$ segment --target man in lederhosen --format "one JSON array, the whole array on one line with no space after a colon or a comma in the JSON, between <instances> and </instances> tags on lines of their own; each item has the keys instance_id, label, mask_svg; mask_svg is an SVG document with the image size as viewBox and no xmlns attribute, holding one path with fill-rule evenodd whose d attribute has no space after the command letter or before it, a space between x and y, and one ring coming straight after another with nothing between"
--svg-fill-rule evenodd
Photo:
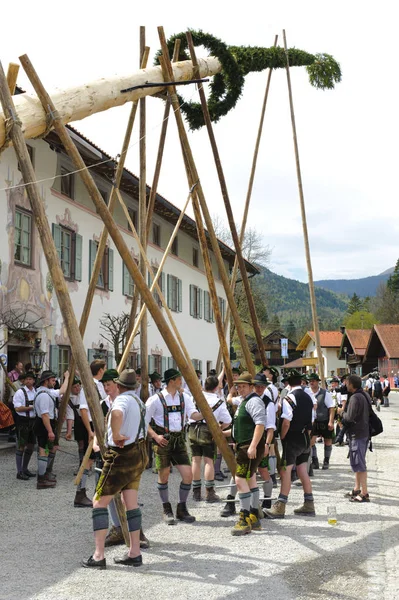
<instances>
[{"instance_id":1,"label":"man in lederhosen","mask_svg":"<svg viewBox=\"0 0 399 600\"><path fill-rule=\"evenodd\" d=\"M312 428L313 412L313 402L309 394L301 388L301 374L294 369L287 374L291 390L283 400L281 419L281 438L283 450L280 474L281 480L281 486L278 499L269 510L264 511L265 516L272 519L284 518L286 506L291 486L291 471L295 464L297 473L302 483L304 492L304 503L302 507L294 510L295 515L315 516L315 512L311 481L308 474L307 465L310 453L310 432Z\"/></svg>"},{"instance_id":2,"label":"man in lederhosen","mask_svg":"<svg viewBox=\"0 0 399 600\"><path fill-rule=\"evenodd\" d=\"M169 498L168 483L171 465L176 465L182 479L179 491L179 501L176 512L176 519L189 523L195 522L195 517L189 514L186 504L192 482L192 473L190 461L187 451L184 428L187 419L198 421L204 417L198 412L190 395L180 391L182 384L182 376L178 370L172 368L164 371L164 378L165 388L148 399L146 405L146 420L148 427L148 432L153 441L153 449L155 457L155 465L158 470L158 490L163 506L164 521L169 525L173 525L175 521Z\"/></svg>"},{"instance_id":3,"label":"man in lederhosen","mask_svg":"<svg viewBox=\"0 0 399 600\"><path fill-rule=\"evenodd\" d=\"M65 392L67 388L69 376L68 370L64 374L64 381L59 390L55 390L56 376L52 371L43 371L40 377L34 400L34 407L36 415L35 424L35 432L37 439L39 449L37 483L37 489L43 489L55 487L56 483L56 478L52 471L58 439L56 441L57 418L58 410L57 408L58 400Z\"/></svg>"},{"instance_id":4,"label":"man in lederhosen","mask_svg":"<svg viewBox=\"0 0 399 600\"><path fill-rule=\"evenodd\" d=\"M82 562L82 566L102 570L106 569L106 560L104 556L104 546L109 524L108 506L116 493L121 492L126 511L126 516L130 537L130 549L123 557L114 559L115 563L129 566L138 567L142 565L142 557L140 551L141 510L138 505L138 491L142 474L147 462L146 439L145 406L135 393L137 386L135 370L124 370L116 381L119 390L119 394L114 401L108 417L107 436L107 450L104 455L104 463L93 501L93 526L95 541L95 551L90 558Z\"/></svg>"},{"instance_id":5,"label":"man in lederhosen","mask_svg":"<svg viewBox=\"0 0 399 600\"><path fill-rule=\"evenodd\" d=\"M36 393L34 386L36 378L34 372L27 372L24 376L23 385L14 395L12 400L15 412L15 418L17 434L17 448L16 453L17 475L17 479L24 480L29 480L30 476L34 478L35 474L29 471L28 467L33 451L36 438L34 431L35 421L35 412L33 407L33 403Z\"/></svg>"},{"instance_id":6,"label":"man in lederhosen","mask_svg":"<svg viewBox=\"0 0 399 600\"><path fill-rule=\"evenodd\" d=\"M335 402L331 394L326 389L319 387L320 378L316 373L312 373L309 377L309 382L310 388L317 402L316 409L316 418L313 424L311 443L312 463L314 469L319 469L319 462L317 454L316 439L321 436L324 441L324 455L323 470L329 469L329 463L332 451L332 444L334 433L334 422L336 409Z\"/></svg>"},{"instance_id":7,"label":"man in lederhosen","mask_svg":"<svg viewBox=\"0 0 399 600\"><path fill-rule=\"evenodd\" d=\"M259 396L254 391L254 382L249 372L243 372L236 381L237 390L242 399L234 418L232 435L236 445L236 468L235 481L239 492L240 508L239 520L231 532L233 536L248 534L252 531L262 530L259 518L259 489L256 482L256 472L265 452L265 405Z\"/></svg>"},{"instance_id":8,"label":"man in lederhosen","mask_svg":"<svg viewBox=\"0 0 399 600\"><path fill-rule=\"evenodd\" d=\"M266 436L264 457L259 465L258 470L263 481L264 499L262 503L262 509L271 508L271 497L273 489L273 481L270 472L269 453L274 440L274 435L276 428L276 405L273 398L272 391L268 387L268 382L264 374L260 373L255 376L254 385L255 383L255 391L265 404L265 426Z\"/></svg>"},{"instance_id":9,"label":"man in lederhosen","mask_svg":"<svg viewBox=\"0 0 399 600\"><path fill-rule=\"evenodd\" d=\"M214 458L216 451L216 446L208 426L205 420L198 421L190 419L189 432L189 439L192 458L193 488L193 496L194 500L198 501L202 500L201 491L201 466L202 458L204 462L205 494L205 502L218 502L220 498L215 494L214 481L215 477ZM226 405L224 398L219 398L217 394L219 387L219 379L215 376L210 376L205 381L205 387L204 396L214 414L216 420L224 430L231 422L231 417Z\"/></svg>"}]
</instances>

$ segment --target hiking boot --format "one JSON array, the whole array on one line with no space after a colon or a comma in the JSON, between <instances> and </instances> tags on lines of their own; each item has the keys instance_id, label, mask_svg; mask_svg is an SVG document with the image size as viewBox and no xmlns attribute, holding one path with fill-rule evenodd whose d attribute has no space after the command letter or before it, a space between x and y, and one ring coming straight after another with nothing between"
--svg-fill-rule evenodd
<instances>
[{"instance_id":1,"label":"hiking boot","mask_svg":"<svg viewBox=\"0 0 399 600\"><path fill-rule=\"evenodd\" d=\"M239 519L238 521L231 531L232 536L238 536L245 535L251 532L251 519L249 513L245 510L241 510L239 514Z\"/></svg>"},{"instance_id":2,"label":"hiking boot","mask_svg":"<svg viewBox=\"0 0 399 600\"><path fill-rule=\"evenodd\" d=\"M148 539L145 535L142 528L140 528L140 549L146 549L150 548L150 543Z\"/></svg>"},{"instance_id":3,"label":"hiking boot","mask_svg":"<svg viewBox=\"0 0 399 600\"><path fill-rule=\"evenodd\" d=\"M205 489L205 501L209 503L215 503L220 501L220 497L215 493L215 489L213 486Z\"/></svg>"},{"instance_id":4,"label":"hiking boot","mask_svg":"<svg viewBox=\"0 0 399 600\"><path fill-rule=\"evenodd\" d=\"M22 472L18 472L16 476L17 479L26 481L29 480L29 476L21 471Z\"/></svg>"},{"instance_id":5,"label":"hiking boot","mask_svg":"<svg viewBox=\"0 0 399 600\"><path fill-rule=\"evenodd\" d=\"M111 547L109 546L119 545L124 543L124 539L121 527L112 526L107 535L105 539L105 547Z\"/></svg>"},{"instance_id":6,"label":"hiking boot","mask_svg":"<svg viewBox=\"0 0 399 600\"><path fill-rule=\"evenodd\" d=\"M81 507L92 508L93 504L91 500L86 496L86 489L84 488L79 489L81 490L77 490L74 501L74 507Z\"/></svg>"},{"instance_id":7,"label":"hiking boot","mask_svg":"<svg viewBox=\"0 0 399 600\"><path fill-rule=\"evenodd\" d=\"M269 510L265 510L264 513L265 517L271 519L283 519L285 516L285 511L286 505L283 501L277 500L273 505L271 509Z\"/></svg>"},{"instance_id":8,"label":"hiking boot","mask_svg":"<svg viewBox=\"0 0 399 600\"><path fill-rule=\"evenodd\" d=\"M196 501L200 501L202 500L201 491L201 487L197 487L193 488L193 499Z\"/></svg>"},{"instance_id":9,"label":"hiking boot","mask_svg":"<svg viewBox=\"0 0 399 600\"><path fill-rule=\"evenodd\" d=\"M53 488L57 485L55 481L49 481L49 480L45 478L45 475L41 476L38 475L37 480L37 489L42 489Z\"/></svg>"},{"instance_id":10,"label":"hiking boot","mask_svg":"<svg viewBox=\"0 0 399 600\"><path fill-rule=\"evenodd\" d=\"M168 501L167 503L163 503L163 518L165 522L169 525L174 525L175 521L171 505Z\"/></svg>"},{"instance_id":11,"label":"hiking boot","mask_svg":"<svg viewBox=\"0 0 399 600\"><path fill-rule=\"evenodd\" d=\"M191 523L195 522L196 518L194 516L190 515L187 509L185 501L177 504L176 515L176 519L177 519L186 523Z\"/></svg>"},{"instance_id":12,"label":"hiking boot","mask_svg":"<svg viewBox=\"0 0 399 600\"><path fill-rule=\"evenodd\" d=\"M312 457L312 463L313 469L314 469L318 470L320 467L318 457Z\"/></svg>"},{"instance_id":13,"label":"hiking boot","mask_svg":"<svg viewBox=\"0 0 399 600\"><path fill-rule=\"evenodd\" d=\"M300 516L304 516L315 517L316 515L315 511L314 502L312 501L304 501L304 504L300 507L296 509L293 510L294 514Z\"/></svg>"},{"instance_id":14,"label":"hiking boot","mask_svg":"<svg viewBox=\"0 0 399 600\"><path fill-rule=\"evenodd\" d=\"M235 504L234 499L235 500L234 496L230 495L228 495L226 500L233 500L232 502L226 502L226 503L220 514L221 517L229 517L236 514L236 508Z\"/></svg>"},{"instance_id":15,"label":"hiking boot","mask_svg":"<svg viewBox=\"0 0 399 600\"><path fill-rule=\"evenodd\" d=\"M251 510L249 517L250 517L251 530L256 531L261 531L262 529L261 523L258 517L258 514L256 514Z\"/></svg>"},{"instance_id":16,"label":"hiking boot","mask_svg":"<svg viewBox=\"0 0 399 600\"><path fill-rule=\"evenodd\" d=\"M46 470L45 476L44 474L45 479L51 482L56 482L56 475L51 472L47 471Z\"/></svg>"},{"instance_id":17,"label":"hiking boot","mask_svg":"<svg viewBox=\"0 0 399 600\"><path fill-rule=\"evenodd\" d=\"M322 470L328 470L329 468L329 461L325 459L323 463Z\"/></svg>"}]
</instances>

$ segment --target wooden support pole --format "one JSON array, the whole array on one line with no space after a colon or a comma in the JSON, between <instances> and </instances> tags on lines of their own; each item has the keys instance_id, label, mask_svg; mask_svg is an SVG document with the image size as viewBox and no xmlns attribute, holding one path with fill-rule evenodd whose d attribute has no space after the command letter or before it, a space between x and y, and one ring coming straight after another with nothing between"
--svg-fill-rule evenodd
<instances>
[{"instance_id":1,"label":"wooden support pole","mask_svg":"<svg viewBox=\"0 0 399 600\"><path fill-rule=\"evenodd\" d=\"M198 183L195 197L198 198L204 218L219 271L240 341L246 364L248 371L254 376L255 374L254 367L247 340L245 334L230 286L229 280L221 254L219 244L215 234L210 214L207 205L188 139L180 109L179 103L174 86L168 87L177 124L184 157L187 162L189 183L190 187L193 183ZM171 81L170 77L173 75L172 67L169 59L165 35L162 27L158 27L158 31L163 54L163 67L164 79ZM193 206L195 209L195 201L193 197Z\"/></svg>"},{"instance_id":2,"label":"wooden support pole","mask_svg":"<svg viewBox=\"0 0 399 600\"><path fill-rule=\"evenodd\" d=\"M239 236L240 246L242 247L244 241L250 202L252 195L253 184L255 175L260 144L263 128L264 121L272 74L273 70L269 68L268 72L266 86L257 136L253 157L251 170L242 221ZM238 272L238 259L236 255L230 281L233 293L234 293ZM225 320L225 336L230 326L230 310L227 305ZM216 369L219 373L221 365L221 354L219 350ZM275 35L274 46L277 47L278 35Z\"/></svg>"},{"instance_id":3,"label":"wooden support pole","mask_svg":"<svg viewBox=\"0 0 399 600\"><path fill-rule=\"evenodd\" d=\"M165 250L160 264L154 277L154 275L150 264L143 249L138 235L128 213L126 206L121 197L120 193L118 193L119 200L131 227L132 231L141 253L143 253L147 261L147 266L152 279L150 291L157 291L163 305L167 313L168 317L180 346L186 357L187 362L192 360L184 344L177 327L176 326L170 310L164 297L163 293L158 284L158 280L161 275L162 270L170 251L178 231L186 209L191 198L191 191L188 196L184 207L181 212L171 237ZM122 357L118 366L119 373L123 370L126 364L134 338L137 333L139 327L145 310L145 306L143 306L138 317L135 322L133 330L124 350Z\"/></svg>"},{"instance_id":4,"label":"wooden support pole","mask_svg":"<svg viewBox=\"0 0 399 600\"><path fill-rule=\"evenodd\" d=\"M225 177L212 124L205 94L203 84L199 82L198 89L203 113L218 176L228 221L240 269L242 281L244 286L248 306L262 364L266 365L266 358L261 329L259 323L246 268L238 235L232 210ZM195 77L199 77L199 66L191 33L189 30L186 35L194 69Z\"/></svg>"},{"instance_id":5,"label":"wooden support pole","mask_svg":"<svg viewBox=\"0 0 399 600\"><path fill-rule=\"evenodd\" d=\"M85 164L70 136L68 131L58 115L52 100L45 90L38 76L32 67L31 75L35 81L35 90L39 91L44 104L54 115L54 127L75 167L80 170L83 182L119 253L135 283L159 331L185 379L199 409L207 422L213 438L221 451L232 474L235 474L235 462L234 457L208 403L205 399L199 382L192 364L187 362L184 355L169 328L160 308L159 308L128 249L119 229L103 200L89 170L85 168ZM84 354L80 353L85 377L82 376L83 385L91 392L94 384L87 362L81 337L79 335L79 343ZM67 290L58 260L51 234L48 228L48 233L53 251L53 257L63 282L63 289ZM98 402L93 407L102 413ZM58 279L54 283L56 291L59 284ZM70 299L66 290L65 296ZM34 176L33 168L30 174ZM32 181L32 177L25 180ZM87 379L87 370L90 375ZM98 441L103 445L102 439ZM71 318L75 319L73 313Z\"/></svg>"},{"instance_id":6,"label":"wooden support pole","mask_svg":"<svg viewBox=\"0 0 399 600\"><path fill-rule=\"evenodd\" d=\"M139 234L142 247L146 249L147 245L146 232L147 209L146 186L146 97L140 99L140 115L139 138L140 171L139 180ZM146 309L142 318L140 333L141 379L142 382L140 394L142 401L146 402L149 394L148 385L149 378L148 365L148 317ZM140 25L140 63L145 45L145 27ZM140 254L140 271L145 281L147 277L147 273L145 255ZM145 307L145 303L141 297L141 307Z\"/></svg>"},{"instance_id":7,"label":"wooden support pole","mask_svg":"<svg viewBox=\"0 0 399 600\"><path fill-rule=\"evenodd\" d=\"M10 135L18 159L28 195L44 253L62 315L71 345L71 349L76 361L80 367L81 376L101 452L104 453L105 449L103 438L104 432L104 419L98 398L95 386L87 360L85 350L64 276L59 262L57 253L47 218L43 202L40 196L35 174L26 145L20 122L13 103L3 68L0 62L0 98L4 113L12 124ZM123 520L126 526L125 514L122 510L119 515L123 527ZM45 103L51 110L55 106Z\"/></svg>"},{"instance_id":8,"label":"wooden support pole","mask_svg":"<svg viewBox=\"0 0 399 600\"><path fill-rule=\"evenodd\" d=\"M16 87L19 70L19 65L16 63L10 63L8 67L7 76L7 82L9 90L11 95L14 95Z\"/></svg>"},{"instance_id":9,"label":"wooden support pole","mask_svg":"<svg viewBox=\"0 0 399 600\"><path fill-rule=\"evenodd\" d=\"M107 227L103 227L98 245L95 259L92 271L79 326L80 331L83 339L85 333L96 289L106 247L108 236ZM121 151L119 161L117 165L113 186L111 192L109 206L109 212L113 213L117 200L115 191L119 188L122 177L138 106L138 99L132 105ZM69 367L70 377L66 391L60 403L59 412L59 418L57 426L57 437L61 436L60 435L73 382L76 366L76 362L73 355ZM148 60L150 48L146 47L142 62L142 68L146 67ZM26 64L26 57L21 56L21 64L29 66L29 62Z\"/></svg>"},{"instance_id":10,"label":"wooden support pole","mask_svg":"<svg viewBox=\"0 0 399 600\"><path fill-rule=\"evenodd\" d=\"M320 375L322 382L322 387L326 386L325 380L323 359L320 342L320 336L315 292L310 251L307 223L305 204L300 163L298 142L297 137L293 98L290 74L289 56L287 49L286 34L284 29L283 34L284 48L286 53L287 61L286 71L289 97L290 111L294 146L296 166L297 179L300 203L303 233L308 277L311 307L316 346Z\"/></svg>"}]
</instances>

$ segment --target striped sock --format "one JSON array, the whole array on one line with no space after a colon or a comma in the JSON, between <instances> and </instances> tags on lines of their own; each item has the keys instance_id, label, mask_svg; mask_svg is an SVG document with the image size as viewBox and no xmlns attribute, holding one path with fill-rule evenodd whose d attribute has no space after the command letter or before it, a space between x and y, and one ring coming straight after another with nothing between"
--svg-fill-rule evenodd
<instances>
[{"instance_id":1,"label":"striped sock","mask_svg":"<svg viewBox=\"0 0 399 600\"><path fill-rule=\"evenodd\" d=\"M288 502L288 495L283 495L285 494L280 493L278 497L278 501L279 501L285 504Z\"/></svg>"},{"instance_id":2,"label":"striped sock","mask_svg":"<svg viewBox=\"0 0 399 600\"><path fill-rule=\"evenodd\" d=\"M192 485L193 489L200 488L201 488L202 482L201 480L193 480L193 484ZM206 486L206 481L205 484Z\"/></svg>"},{"instance_id":3,"label":"striped sock","mask_svg":"<svg viewBox=\"0 0 399 600\"><path fill-rule=\"evenodd\" d=\"M307 502L313 502L314 500L313 494L311 493L304 493L304 501Z\"/></svg>"},{"instance_id":4,"label":"striped sock","mask_svg":"<svg viewBox=\"0 0 399 600\"><path fill-rule=\"evenodd\" d=\"M205 480L205 488L211 488L215 486L215 484L214 480Z\"/></svg>"},{"instance_id":5,"label":"striped sock","mask_svg":"<svg viewBox=\"0 0 399 600\"><path fill-rule=\"evenodd\" d=\"M191 484L184 484L183 481L180 485L179 492L179 503L186 503L191 487Z\"/></svg>"}]
</instances>

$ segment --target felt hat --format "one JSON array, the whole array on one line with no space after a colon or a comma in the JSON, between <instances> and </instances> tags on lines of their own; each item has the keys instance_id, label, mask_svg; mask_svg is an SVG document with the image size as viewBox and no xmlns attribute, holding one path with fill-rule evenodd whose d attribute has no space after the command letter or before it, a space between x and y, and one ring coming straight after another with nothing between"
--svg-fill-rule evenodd
<instances>
[{"instance_id":1,"label":"felt hat","mask_svg":"<svg viewBox=\"0 0 399 600\"><path fill-rule=\"evenodd\" d=\"M340 383L340 381L338 377L333 377L331 381L332 384L332 382L336 383Z\"/></svg>"},{"instance_id":2,"label":"felt hat","mask_svg":"<svg viewBox=\"0 0 399 600\"><path fill-rule=\"evenodd\" d=\"M135 370L136 374L137 375L141 375L141 367L139 367Z\"/></svg>"},{"instance_id":3,"label":"felt hat","mask_svg":"<svg viewBox=\"0 0 399 600\"><path fill-rule=\"evenodd\" d=\"M25 373L24 377L25 379L30 378L31 378L35 380L36 380L36 376L34 372L33 371L29 371Z\"/></svg>"},{"instance_id":4,"label":"felt hat","mask_svg":"<svg viewBox=\"0 0 399 600\"><path fill-rule=\"evenodd\" d=\"M161 380L162 378L161 374L160 374L156 371L153 372L153 373L149 375L149 378L153 384L154 381Z\"/></svg>"},{"instance_id":5,"label":"felt hat","mask_svg":"<svg viewBox=\"0 0 399 600\"><path fill-rule=\"evenodd\" d=\"M114 379L115 383L116 383L128 389L135 389L139 386L136 380L136 372L132 369L127 369L123 371L122 372L118 378Z\"/></svg>"},{"instance_id":6,"label":"felt hat","mask_svg":"<svg viewBox=\"0 0 399 600\"><path fill-rule=\"evenodd\" d=\"M18 381L22 381L25 380L26 376L26 374L25 373L21 373L18 377Z\"/></svg>"},{"instance_id":7,"label":"felt hat","mask_svg":"<svg viewBox=\"0 0 399 600\"><path fill-rule=\"evenodd\" d=\"M209 376L216 376L217 374L216 369L210 369L209 374Z\"/></svg>"},{"instance_id":8,"label":"felt hat","mask_svg":"<svg viewBox=\"0 0 399 600\"><path fill-rule=\"evenodd\" d=\"M278 376L279 376L279 372L278 369L272 366L267 365L262 369L264 370L268 369L273 375Z\"/></svg>"},{"instance_id":9,"label":"felt hat","mask_svg":"<svg viewBox=\"0 0 399 600\"><path fill-rule=\"evenodd\" d=\"M321 381L321 380L318 374L316 373L311 373L309 376L308 380L311 381Z\"/></svg>"},{"instance_id":10,"label":"felt hat","mask_svg":"<svg viewBox=\"0 0 399 600\"><path fill-rule=\"evenodd\" d=\"M163 382L166 383L172 379L174 379L178 377L181 377L181 373L177 369L171 368L172 369L167 369L164 373L164 375Z\"/></svg>"},{"instance_id":11,"label":"felt hat","mask_svg":"<svg viewBox=\"0 0 399 600\"><path fill-rule=\"evenodd\" d=\"M240 377L233 383L237 384L241 384L239 383L253 385L254 382L250 373L246 371L240 375Z\"/></svg>"},{"instance_id":12,"label":"felt hat","mask_svg":"<svg viewBox=\"0 0 399 600\"><path fill-rule=\"evenodd\" d=\"M306 377L300 373L297 369L292 369L288 371L287 375L287 379L289 380L295 378L306 379Z\"/></svg>"},{"instance_id":13,"label":"felt hat","mask_svg":"<svg viewBox=\"0 0 399 600\"><path fill-rule=\"evenodd\" d=\"M115 369L107 369L104 373L102 378L101 381L103 383L110 381L115 381L119 376L119 374L117 370Z\"/></svg>"},{"instance_id":14,"label":"felt hat","mask_svg":"<svg viewBox=\"0 0 399 600\"><path fill-rule=\"evenodd\" d=\"M263 373L255 374L254 385L261 385L266 387L268 384L267 378L266 377Z\"/></svg>"},{"instance_id":15,"label":"felt hat","mask_svg":"<svg viewBox=\"0 0 399 600\"><path fill-rule=\"evenodd\" d=\"M43 371L39 378L38 383L38 385L51 378L56 378L56 374L50 370L46 370L44 371Z\"/></svg>"}]
</instances>

